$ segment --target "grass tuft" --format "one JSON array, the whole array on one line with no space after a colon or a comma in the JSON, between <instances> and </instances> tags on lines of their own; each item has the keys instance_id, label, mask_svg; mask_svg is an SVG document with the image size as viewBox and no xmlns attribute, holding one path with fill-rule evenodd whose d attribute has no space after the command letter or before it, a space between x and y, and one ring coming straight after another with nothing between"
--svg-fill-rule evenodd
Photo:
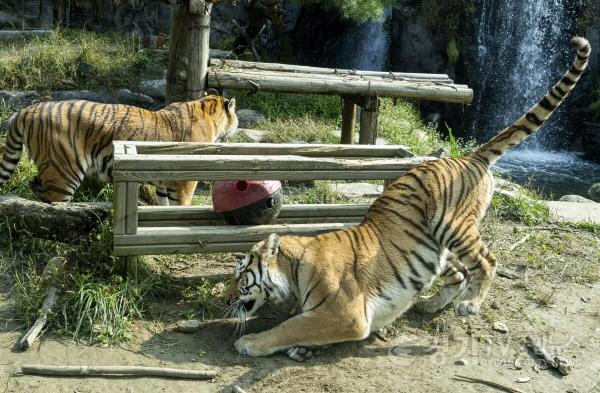
<instances>
[{"instance_id":1,"label":"grass tuft","mask_svg":"<svg viewBox=\"0 0 600 393\"><path fill-rule=\"evenodd\" d=\"M537 199L531 198L521 193L511 196L503 194L495 193L493 197L490 205L496 216L503 219L521 222L529 226L535 225L547 221L550 215L548 206L545 202Z\"/></svg>"}]
</instances>

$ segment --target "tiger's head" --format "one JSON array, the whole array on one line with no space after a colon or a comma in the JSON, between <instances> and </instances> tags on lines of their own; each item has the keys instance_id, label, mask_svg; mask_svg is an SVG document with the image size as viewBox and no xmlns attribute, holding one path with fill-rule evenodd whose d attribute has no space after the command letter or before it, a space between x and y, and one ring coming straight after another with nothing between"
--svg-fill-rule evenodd
<instances>
[{"instance_id":1,"label":"tiger's head","mask_svg":"<svg viewBox=\"0 0 600 393\"><path fill-rule=\"evenodd\" d=\"M211 89L208 93L209 94L200 99L201 107L214 121L217 126L218 130L217 140L221 140L228 135L235 133L238 128L238 118L236 112L236 102L235 98L228 99Z\"/></svg>"},{"instance_id":2,"label":"tiger's head","mask_svg":"<svg viewBox=\"0 0 600 393\"><path fill-rule=\"evenodd\" d=\"M230 283L228 304L231 308L231 312L242 320L251 315L257 310L269 299L279 303L289 296L288 282L278 266L278 260L280 238L277 234L271 234L268 239L257 243L247 255L238 262Z\"/></svg>"}]
</instances>

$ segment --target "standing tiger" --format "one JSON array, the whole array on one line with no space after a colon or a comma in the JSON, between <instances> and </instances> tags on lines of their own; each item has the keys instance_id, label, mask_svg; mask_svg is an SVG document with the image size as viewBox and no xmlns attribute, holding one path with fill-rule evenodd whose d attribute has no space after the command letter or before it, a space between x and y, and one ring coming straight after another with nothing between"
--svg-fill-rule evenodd
<instances>
[{"instance_id":1,"label":"standing tiger","mask_svg":"<svg viewBox=\"0 0 600 393\"><path fill-rule=\"evenodd\" d=\"M28 149L30 157L38 167L38 175L30 181L30 186L35 195L43 202L68 202L85 177L94 178L102 182L109 182L112 178L113 150L112 141L117 140L177 142L213 142L236 130L238 121L235 111L235 100L216 95L210 95L198 100L171 104L155 112L127 105L104 104L80 100L39 103L26 108L17 113L10 122L3 159L0 163L0 186L9 180L20 159L24 144ZM158 202L162 205L175 204L190 205L197 182L182 182L163 182L157 185Z\"/></svg>"},{"instance_id":2,"label":"standing tiger","mask_svg":"<svg viewBox=\"0 0 600 393\"><path fill-rule=\"evenodd\" d=\"M363 339L395 320L414 303L420 293L438 277L443 278L444 286L438 293L418 303L416 307L425 312L435 312L455 302L454 310L459 316L477 313L491 285L496 269L496 260L480 237L479 226L492 197L494 185L490 167L505 152L518 144L538 129L573 89L587 65L591 49L587 40L576 36L571 42L577 50L577 57L568 71L546 96L521 117L476 151L462 158L445 158L420 164L392 183L374 202L360 225L316 236L281 236L272 233L268 239L257 244L238 265L232 279L229 300L232 311L242 318L253 313L267 300L280 301L290 296L297 300L301 312L268 331L243 336L235 342L235 347L242 355L263 356L285 350L292 359L302 361L312 354L306 347Z\"/></svg>"}]
</instances>

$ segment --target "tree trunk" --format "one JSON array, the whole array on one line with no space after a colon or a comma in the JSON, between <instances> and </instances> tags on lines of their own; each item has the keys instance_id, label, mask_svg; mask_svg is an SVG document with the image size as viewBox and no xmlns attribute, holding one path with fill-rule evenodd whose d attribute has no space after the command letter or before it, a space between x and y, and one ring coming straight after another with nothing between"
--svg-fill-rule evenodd
<instances>
[{"instance_id":1,"label":"tree trunk","mask_svg":"<svg viewBox=\"0 0 600 393\"><path fill-rule=\"evenodd\" d=\"M210 21L210 14L212 7L212 2L201 0L183 0L177 5L171 6L171 27L169 47L169 61L167 77L167 92L166 99L167 103L188 101L200 98L206 88L206 77L208 69Z\"/></svg>"}]
</instances>

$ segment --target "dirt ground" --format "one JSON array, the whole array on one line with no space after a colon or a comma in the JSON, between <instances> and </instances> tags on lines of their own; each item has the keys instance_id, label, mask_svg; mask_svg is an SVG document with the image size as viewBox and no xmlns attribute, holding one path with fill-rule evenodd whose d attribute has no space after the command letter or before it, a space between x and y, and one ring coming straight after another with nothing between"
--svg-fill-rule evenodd
<instances>
[{"instance_id":1,"label":"dirt ground","mask_svg":"<svg viewBox=\"0 0 600 393\"><path fill-rule=\"evenodd\" d=\"M11 297L9 277L4 277L0 290L0 392L197 392L231 392L231 385L238 384L248 392L493 392L498 390L484 385L453 380L456 375L473 376L513 386L525 392L600 392L600 282L600 237L589 232L548 226L527 228L515 224L495 222L488 219L485 224L485 238L500 260L499 274L480 315L468 318L457 318L450 309L436 316L424 316L410 312L381 333L382 338L372 337L362 342L338 344L319 351L316 358L306 363L297 363L280 354L265 358L240 357L233 349L235 338L235 321L214 319L193 335L175 332L174 327L182 312L177 298L154 305L154 319L136 322L133 339L121 346L105 348L79 345L67 339L49 334L28 353L16 353L13 348L23 329L10 319ZM215 381L187 381L141 378L50 378L18 375L19 367L25 363L80 365L141 365L218 370ZM573 372L565 377L539 366L524 346L526 335L536 336L552 352L560 353L573 363ZM212 256L189 265L178 274L186 276L209 276L230 274L233 264L232 257ZM247 332L259 332L286 318L289 307L269 306L248 323ZM507 334L492 330L494 322L506 323ZM510 247L528 234L527 240L511 252Z\"/></svg>"}]
</instances>

